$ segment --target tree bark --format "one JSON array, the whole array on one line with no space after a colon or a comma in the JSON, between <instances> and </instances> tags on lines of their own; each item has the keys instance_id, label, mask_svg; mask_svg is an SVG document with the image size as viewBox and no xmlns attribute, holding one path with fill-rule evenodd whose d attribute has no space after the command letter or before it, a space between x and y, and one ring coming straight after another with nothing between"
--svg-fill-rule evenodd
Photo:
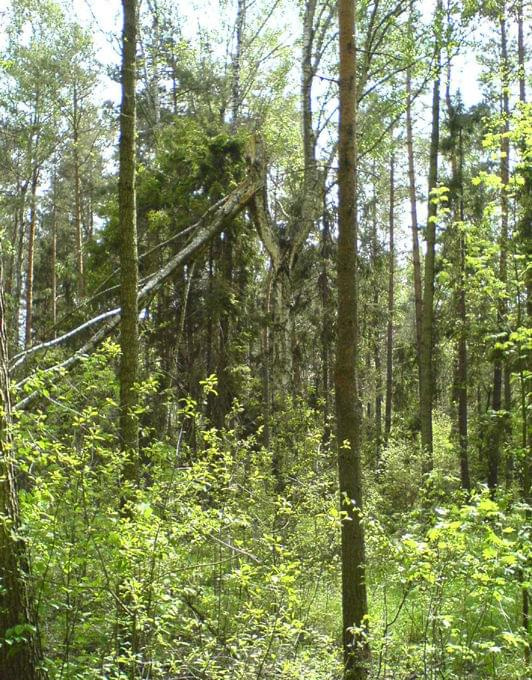
<instances>
[{"instance_id":1,"label":"tree bark","mask_svg":"<svg viewBox=\"0 0 532 680\"><path fill-rule=\"evenodd\" d=\"M436 67L436 75L433 86L432 103L432 123L429 164L428 191L428 203L426 233L426 248L424 276L421 331L420 378L420 417L421 443L423 451L423 473L431 472L433 465L433 438L432 421L434 381L432 360L433 344L435 256L436 242L437 201L433 194L438 182L438 160L440 116L440 87L441 53L440 37L436 35L435 61ZM438 0L435 21L441 21L442 1Z\"/></svg>"},{"instance_id":2,"label":"tree bark","mask_svg":"<svg viewBox=\"0 0 532 680\"><path fill-rule=\"evenodd\" d=\"M464 211L463 164L464 157L462 124L456 119L458 114L452 104L450 92L451 74L451 65L449 61L446 91L446 101L452 145L451 152L452 185L456 187L457 195L451 198L453 202L453 235L457 245L455 269L457 273L457 282L454 294L454 302L458 329L456 341L456 356L453 380L453 400L457 405L456 430L458 437L461 487L469 493L471 486L469 468L468 443L468 376L467 331L466 280L466 242L463 228L465 216Z\"/></svg>"},{"instance_id":3,"label":"tree bark","mask_svg":"<svg viewBox=\"0 0 532 680\"><path fill-rule=\"evenodd\" d=\"M320 255L321 259L321 270L318 281L321 301L321 368L323 407L323 439L325 443L329 442L331 434L330 417L331 406L330 401L330 350L333 339L332 327L333 323L331 316L331 295L328 271L328 261L330 256L331 242L329 218L326 205L324 203L323 225L321 239Z\"/></svg>"},{"instance_id":4,"label":"tree bark","mask_svg":"<svg viewBox=\"0 0 532 680\"><path fill-rule=\"evenodd\" d=\"M411 69L408 68L406 74L406 135L408 162L409 196L410 202L412 245L414 292L415 312L415 327L418 374L420 369L421 343L422 303L422 284L421 267L419 243L419 231L417 213L416 181L413 144L412 105L411 80ZM420 378L419 389L421 384Z\"/></svg>"},{"instance_id":5,"label":"tree bark","mask_svg":"<svg viewBox=\"0 0 532 680\"><path fill-rule=\"evenodd\" d=\"M120 394L120 443L123 456L121 494L121 512L126 519L130 514L130 504L139 480L139 429L135 409L137 402L135 387L138 377L138 302L137 298L138 276L137 229L136 220L136 94L137 0L122 0L123 11L122 96L120 119L119 164L119 195L120 273L120 344L121 352L119 378ZM137 631L135 615L122 615L119 633L119 655L127 661L121 662L122 670L132 679L137 677ZM124 597L129 602L127 591Z\"/></svg>"},{"instance_id":6,"label":"tree bark","mask_svg":"<svg viewBox=\"0 0 532 680\"><path fill-rule=\"evenodd\" d=\"M33 328L33 291L34 269L34 260L35 240L37 220L37 200L36 196L38 183L39 173L38 168L34 168L31 184L30 213L30 217L28 233L28 248L26 278L26 308L25 331L25 348L30 347Z\"/></svg>"},{"instance_id":7,"label":"tree bark","mask_svg":"<svg viewBox=\"0 0 532 680\"><path fill-rule=\"evenodd\" d=\"M53 197L51 235L51 261L50 265L51 269L51 305L53 333L53 337L55 338L57 334L57 248L57 197L56 195L57 181L55 174L52 181L52 193Z\"/></svg>"},{"instance_id":8,"label":"tree bark","mask_svg":"<svg viewBox=\"0 0 532 680\"><path fill-rule=\"evenodd\" d=\"M385 441L388 442L391 429L392 415L393 391L393 331L394 309L394 283L395 261L394 227L395 223L394 217L395 197L394 177L395 161L393 151L390 160L390 195L389 218L389 238L388 303L386 369L385 421Z\"/></svg>"},{"instance_id":9,"label":"tree bark","mask_svg":"<svg viewBox=\"0 0 532 680\"><path fill-rule=\"evenodd\" d=\"M338 0L340 70L339 159L338 182L339 195L338 210L339 220L337 268L338 305L337 328L337 350L335 370L335 387L340 495L341 510L347 514L341 529L342 586L342 624L345 680L362 680L367 677L366 663L369 655L369 648L364 634L367 624L367 597L365 579L365 547L363 526L361 521L362 501L362 488L359 431L360 427L360 413L356 389L357 333L357 243L355 204L356 181L356 67L355 44L355 3L351 0Z\"/></svg>"},{"instance_id":10,"label":"tree bark","mask_svg":"<svg viewBox=\"0 0 532 680\"><path fill-rule=\"evenodd\" d=\"M518 59L519 73L518 77L519 81L519 98L523 105L526 101L526 77L525 54L525 49L523 7L523 0L518 0L517 7L518 48Z\"/></svg>"},{"instance_id":11,"label":"tree bark","mask_svg":"<svg viewBox=\"0 0 532 680\"><path fill-rule=\"evenodd\" d=\"M246 18L247 0L237 0L237 13L235 25L235 50L232 61L232 81L231 104L231 129L233 133L236 132L240 111L242 94L241 91L241 64L242 58L243 36Z\"/></svg>"},{"instance_id":12,"label":"tree bark","mask_svg":"<svg viewBox=\"0 0 532 680\"><path fill-rule=\"evenodd\" d=\"M3 285L3 274L0 263L0 585L0 678L8 680L42 680L46 677L42 667L42 656L31 586L31 576L25 543L20 534L21 526L15 478L15 464L13 446L10 433L11 421L11 406L9 388L6 320ZM12 636L21 640L12 645L5 644L4 640ZM20 625L19 631L13 629Z\"/></svg>"},{"instance_id":13,"label":"tree bark","mask_svg":"<svg viewBox=\"0 0 532 680\"><path fill-rule=\"evenodd\" d=\"M499 267L498 278L502 286L506 286L507 280L507 257L509 230L508 198L510 141L508 136L509 128L509 65L507 47L506 22L505 6L503 8L500 23L501 56L502 80L501 87L503 126L503 134L501 138L501 156L499 173L502 185L501 190L501 226L499 238ZM509 398L509 389L504 378L505 368L503 358L500 351L496 350L494 359L493 372L493 390L490 435L488 439L488 475L487 480L490 491L494 493L499 484L499 478L501 455L501 447L503 443L507 417L502 411L504 397L505 407ZM499 295L497 306L497 327L499 333L504 334L507 314L507 303L504 295Z\"/></svg>"},{"instance_id":14,"label":"tree bark","mask_svg":"<svg viewBox=\"0 0 532 680\"><path fill-rule=\"evenodd\" d=\"M75 83L73 94L73 153L74 175L74 215L76 246L77 267L78 297L81 301L85 296L85 279L84 268L83 245L82 220L81 211L81 180L80 176L79 135L79 107L77 90L77 86Z\"/></svg>"}]
</instances>

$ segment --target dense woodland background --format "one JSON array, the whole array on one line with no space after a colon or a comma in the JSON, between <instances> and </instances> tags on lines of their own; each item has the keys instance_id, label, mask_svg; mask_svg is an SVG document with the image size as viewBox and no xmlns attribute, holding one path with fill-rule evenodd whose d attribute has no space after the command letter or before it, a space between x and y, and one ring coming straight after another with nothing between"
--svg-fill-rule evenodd
<instances>
[{"instance_id":1,"label":"dense woodland background","mask_svg":"<svg viewBox=\"0 0 532 680\"><path fill-rule=\"evenodd\" d=\"M532 128L526 46L531 7L523 0L339 0L237 0L191 5L163 0L123 0L104 17L99 1L11 0L0 4L0 680L89 680L108 678L202 680L523 680L530 676L529 643L532 249ZM114 11L125 17L122 36L112 23Z\"/></svg>"}]
</instances>

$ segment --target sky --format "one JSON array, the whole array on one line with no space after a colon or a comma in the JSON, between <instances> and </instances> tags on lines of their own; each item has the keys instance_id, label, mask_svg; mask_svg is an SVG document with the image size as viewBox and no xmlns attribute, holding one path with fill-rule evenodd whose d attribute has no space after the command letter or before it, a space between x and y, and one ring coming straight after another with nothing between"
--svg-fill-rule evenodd
<instances>
[{"instance_id":1,"label":"sky","mask_svg":"<svg viewBox=\"0 0 532 680\"><path fill-rule=\"evenodd\" d=\"M91 27L98 59L104 64L118 64L120 59L120 38L122 9L120 0L62 0L62 4L66 7L68 12L77 18L81 25ZM193 2L185 1L178 3L179 13L183 16L182 27L185 37L192 38L199 26L205 29L214 28L220 25L219 3L214 0L199 0ZM469 106L479 101L482 96L477 82L482 69L474 55L466 52L453 60L453 75L454 85L453 90L460 89L465 104ZM119 85L105 77L100 93L102 100L119 101ZM422 0L419 5L425 18L430 17L434 7L434 0ZM0 0L0 23L9 4L9 0ZM286 22L287 14L279 14L277 21ZM288 28L289 32L295 36L301 27L297 26L293 32ZM295 12L290 22L297 20ZM0 28L0 45L2 40Z\"/></svg>"}]
</instances>

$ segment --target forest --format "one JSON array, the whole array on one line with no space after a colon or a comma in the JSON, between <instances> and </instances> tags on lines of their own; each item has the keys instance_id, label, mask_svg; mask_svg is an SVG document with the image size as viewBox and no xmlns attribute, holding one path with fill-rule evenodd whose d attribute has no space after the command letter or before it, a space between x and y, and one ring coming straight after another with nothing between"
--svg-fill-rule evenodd
<instances>
[{"instance_id":1,"label":"forest","mask_svg":"<svg viewBox=\"0 0 532 680\"><path fill-rule=\"evenodd\" d=\"M521 0L0 0L0 680L528 680L530 671L532 368L532 118L529 53L532 6Z\"/></svg>"}]
</instances>

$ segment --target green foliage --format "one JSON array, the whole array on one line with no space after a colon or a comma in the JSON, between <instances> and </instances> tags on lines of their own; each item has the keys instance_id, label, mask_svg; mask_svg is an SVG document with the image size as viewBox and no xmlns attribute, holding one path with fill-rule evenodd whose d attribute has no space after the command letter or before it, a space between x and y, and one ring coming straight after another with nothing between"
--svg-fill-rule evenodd
<instances>
[{"instance_id":1,"label":"green foliage","mask_svg":"<svg viewBox=\"0 0 532 680\"><path fill-rule=\"evenodd\" d=\"M117 673L116 633L119 621L134 621L139 643L134 661L154 678L198 676L214 680L263 678L337 680L341 675L338 649L339 583L338 531L341 517L337 507L334 455L322 442L321 415L302 404L286 402L274 417L276 436L271 448L281 450L287 475L282 495L276 495L271 453L260 446L257 433L245 434L239 405L234 405L231 428L215 429L194 399L183 400L178 416L178 432L167 441L159 441L150 427L144 431L143 483L132 493L128 515L121 513L116 492L123 463L117 442L117 387L114 378L118 347L108 341L101 351L86 359L69 391L36 378L30 389L40 387L44 409L32 415L20 414L14 434L25 488L21 495L25 533L30 543L47 664L52 678L95 680ZM427 678L518 678L524 641L516 609L522 570L531 554L520 506L493 501L483 489L464 502L451 473L454 451L448 439L448 420L435 425L435 467L429 494L440 503L432 514L415 484L421 461L414 448L397 439L384 451L379 474L367 480L366 528L370 601L371 678L407 678L416 673ZM140 412L149 410L158 382L151 379L138 385ZM218 379L213 374L200 381L203 398L216 397ZM185 440L184 432L196 431L195 445Z\"/></svg>"}]
</instances>

